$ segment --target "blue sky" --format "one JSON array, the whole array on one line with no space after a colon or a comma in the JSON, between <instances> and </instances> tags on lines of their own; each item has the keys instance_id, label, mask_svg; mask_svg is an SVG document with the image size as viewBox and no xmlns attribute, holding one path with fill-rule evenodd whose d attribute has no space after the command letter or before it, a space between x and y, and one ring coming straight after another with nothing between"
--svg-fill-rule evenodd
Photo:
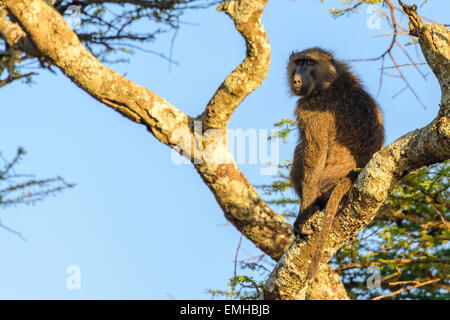
<instances>
[{"instance_id":1,"label":"blue sky","mask_svg":"<svg viewBox=\"0 0 450 320\"><path fill-rule=\"evenodd\" d=\"M0 89L0 146L3 156L12 158L18 146L23 146L28 153L18 170L44 178L60 175L77 186L34 206L21 206L0 211L0 219L5 225L21 232L28 242L0 228L0 299L167 299L209 299L206 288L223 289L233 273L234 257L240 235L226 220L214 198L191 165L171 163L171 149L160 143L141 126L131 122L94 100L59 72L55 75L42 71L34 86L16 83ZM373 58L384 51L391 38L372 38L389 30L383 20L381 30L369 30L366 25L369 15L364 9L350 18L331 19L327 9L335 6L341 1L296 1L270 0L262 18L272 47L272 59L269 74L263 85L246 99L234 114L229 127L235 129L272 129L274 121L293 116L295 99L288 94L284 71L290 51L319 46L333 50L339 59ZM245 46L229 18L211 8L187 13L182 20L192 23L182 26L175 40L173 59L180 63L169 71L167 62L154 55L139 52L130 57L130 63L109 66L134 81L160 95L178 108L192 116L199 114L227 74L241 62L245 53ZM436 79L431 74L425 82L412 68L403 70L428 108L423 108L408 90L391 99L405 85L396 78L384 77L382 92L377 99L383 111L388 144L410 130L424 126L435 117L440 99L440 90ZM380 63L351 63L369 92L375 95L378 88ZM447 0L434 0L424 6L422 12L429 17L448 24L450 4ZM273 177L260 174L260 163L239 166L252 184L270 183ZM81 272L81 289L68 290L66 268L71 265L79 265ZM160 37L150 48L169 53L171 34ZM242 244L241 258L261 253L246 239ZM291 158L294 146L294 138L285 145L280 145L280 159ZM398 62L405 61L397 49Z\"/></svg>"}]
</instances>

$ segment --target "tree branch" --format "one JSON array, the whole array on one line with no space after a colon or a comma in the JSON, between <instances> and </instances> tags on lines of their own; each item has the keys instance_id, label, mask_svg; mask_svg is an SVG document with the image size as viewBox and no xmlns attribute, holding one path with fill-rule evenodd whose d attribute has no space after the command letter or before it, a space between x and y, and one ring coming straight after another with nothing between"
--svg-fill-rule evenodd
<instances>
[{"instance_id":1,"label":"tree branch","mask_svg":"<svg viewBox=\"0 0 450 320\"><path fill-rule=\"evenodd\" d=\"M24 1L13 1L5 0L4 4L9 12L16 18L24 29L28 37L44 58L48 59L51 63L59 67L65 75L96 99L104 103L131 120L146 125L161 142L173 146L179 142L171 140L171 134L175 128L188 126L189 118L162 98L146 89L136 84L101 64L97 59L82 46L75 33L71 30L58 12L40 0Z\"/></svg>"},{"instance_id":2,"label":"tree branch","mask_svg":"<svg viewBox=\"0 0 450 320\"><path fill-rule=\"evenodd\" d=\"M27 37L26 33L16 24L7 19L7 12L0 2L0 36L7 42L10 47L26 52L37 57L41 57L42 55L36 47L31 43Z\"/></svg>"},{"instance_id":3,"label":"tree branch","mask_svg":"<svg viewBox=\"0 0 450 320\"><path fill-rule=\"evenodd\" d=\"M216 9L225 12L233 21L236 28L245 40L247 50L245 60L232 72L228 76L213 96L207 105L205 111L197 118L202 120L206 129L211 128L223 129L227 127L230 117L245 97L259 87L267 75L270 64L270 46L261 19L262 13L268 0L257 0L245 1L240 0L236 1L228 1Z\"/></svg>"}]
</instances>

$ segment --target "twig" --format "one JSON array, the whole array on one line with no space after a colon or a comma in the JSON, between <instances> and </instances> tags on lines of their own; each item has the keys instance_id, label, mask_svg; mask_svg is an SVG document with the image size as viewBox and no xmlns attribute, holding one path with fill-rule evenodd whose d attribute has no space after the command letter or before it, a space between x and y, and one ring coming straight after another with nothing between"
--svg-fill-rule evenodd
<instances>
[{"instance_id":1,"label":"twig","mask_svg":"<svg viewBox=\"0 0 450 320\"><path fill-rule=\"evenodd\" d=\"M392 61L396 67L397 70L399 74L405 83L407 87L408 87L415 97L421 104L424 108L425 109L427 109L426 105L423 103L415 91L411 86L404 75L400 68L399 68L397 63L394 58L391 52L389 52L389 56Z\"/></svg>"},{"instance_id":2,"label":"twig","mask_svg":"<svg viewBox=\"0 0 450 320\"><path fill-rule=\"evenodd\" d=\"M234 276L236 279L237 275L237 270L238 256L242 241L242 234L241 234L238 246L236 250L235 258L234 263Z\"/></svg>"},{"instance_id":3,"label":"twig","mask_svg":"<svg viewBox=\"0 0 450 320\"><path fill-rule=\"evenodd\" d=\"M437 278L439 279L433 279L422 283L416 284L416 285L401 289L398 290L389 294L379 296L372 299L373 300L379 300L385 298L394 296L402 292L407 291L423 286L437 282L442 280L442 278Z\"/></svg>"},{"instance_id":4,"label":"twig","mask_svg":"<svg viewBox=\"0 0 450 320\"><path fill-rule=\"evenodd\" d=\"M21 238L23 241L27 242L26 238L23 237L21 233L10 228L2 224L1 219L0 222L0 228L2 228L8 231L9 232L14 234Z\"/></svg>"},{"instance_id":5,"label":"twig","mask_svg":"<svg viewBox=\"0 0 450 320\"><path fill-rule=\"evenodd\" d=\"M428 63L422 62L419 62L412 64L413 63L409 64L401 64L401 65L385 67L381 69L380 67L380 71L381 70L391 69L399 67L411 66L418 65L425 65Z\"/></svg>"}]
</instances>

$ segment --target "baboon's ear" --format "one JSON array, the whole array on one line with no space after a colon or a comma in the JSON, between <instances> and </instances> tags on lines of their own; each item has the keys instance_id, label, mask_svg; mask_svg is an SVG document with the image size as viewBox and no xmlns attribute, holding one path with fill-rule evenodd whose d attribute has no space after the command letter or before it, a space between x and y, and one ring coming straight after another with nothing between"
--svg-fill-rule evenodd
<instances>
[{"instance_id":1,"label":"baboon's ear","mask_svg":"<svg viewBox=\"0 0 450 320\"><path fill-rule=\"evenodd\" d=\"M333 65L334 63L334 58L332 54L331 53L327 53L327 56L329 60Z\"/></svg>"}]
</instances>

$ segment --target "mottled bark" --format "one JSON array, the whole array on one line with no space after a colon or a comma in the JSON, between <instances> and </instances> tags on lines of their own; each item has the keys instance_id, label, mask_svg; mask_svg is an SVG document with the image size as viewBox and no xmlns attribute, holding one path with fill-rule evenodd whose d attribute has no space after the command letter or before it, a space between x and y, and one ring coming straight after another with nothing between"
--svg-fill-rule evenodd
<instances>
[{"instance_id":1,"label":"mottled bark","mask_svg":"<svg viewBox=\"0 0 450 320\"><path fill-rule=\"evenodd\" d=\"M326 263L334 253L372 221L387 198L390 191L397 182L410 171L424 166L443 161L450 158L450 38L450 32L444 25L424 24L414 11L404 10L410 17L410 22L411 33L419 37L419 41L424 55L440 84L442 96L438 115L430 124L421 129L415 130L403 136L377 153L363 170L350 191L348 200L337 213L323 258L322 263ZM264 294L264 299L305 299L305 293L309 285L306 276L311 257L318 242L317 235L314 234L306 239L296 240L282 257L277 264L265 285Z\"/></svg>"},{"instance_id":2,"label":"mottled bark","mask_svg":"<svg viewBox=\"0 0 450 320\"><path fill-rule=\"evenodd\" d=\"M318 271L317 275L311 282L306 291L305 300L350 300L345 288L339 276L330 265L326 264L321 264Z\"/></svg>"},{"instance_id":3,"label":"mottled bark","mask_svg":"<svg viewBox=\"0 0 450 320\"><path fill-rule=\"evenodd\" d=\"M270 60L270 47L261 20L261 15L268 0L252 0L230 1L217 8L230 16L246 43L247 53L242 63L228 76L208 103L203 113L193 119L156 94L104 66L82 46L76 35L67 25L63 18L52 8L39 0L1 0L0 5L0 35L13 47L47 61L56 66L77 85L96 99L133 121L144 125L158 140L185 155L193 164L214 195L228 220L243 234L271 257L278 260L294 239L291 226L286 220L268 207L242 173L233 159L226 142L227 125L232 114L246 96L256 89L265 78L268 72ZM318 278L323 279L322 285L318 284L310 296L332 299L344 299L348 296L333 269L326 267ZM223 137L223 141L214 141L201 134L210 129L214 129ZM4 9L20 23L15 23L7 19ZM326 283L336 283L335 290L328 290ZM204 151L215 142L213 154ZM200 126L201 132L195 131Z\"/></svg>"},{"instance_id":4,"label":"mottled bark","mask_svg":"<svg viewBox=\"0 0 450 320\"><path fill-rule=\"evenodd\" d=\"M1 4L0 0L0 36L7 42L9 46L18 50L23 51L29 53L34 56L41 58L43 56L34 45L27 37L26 34L17 24L13 23L7 19L7 12Z\"/></svg>"}]
</instances>

